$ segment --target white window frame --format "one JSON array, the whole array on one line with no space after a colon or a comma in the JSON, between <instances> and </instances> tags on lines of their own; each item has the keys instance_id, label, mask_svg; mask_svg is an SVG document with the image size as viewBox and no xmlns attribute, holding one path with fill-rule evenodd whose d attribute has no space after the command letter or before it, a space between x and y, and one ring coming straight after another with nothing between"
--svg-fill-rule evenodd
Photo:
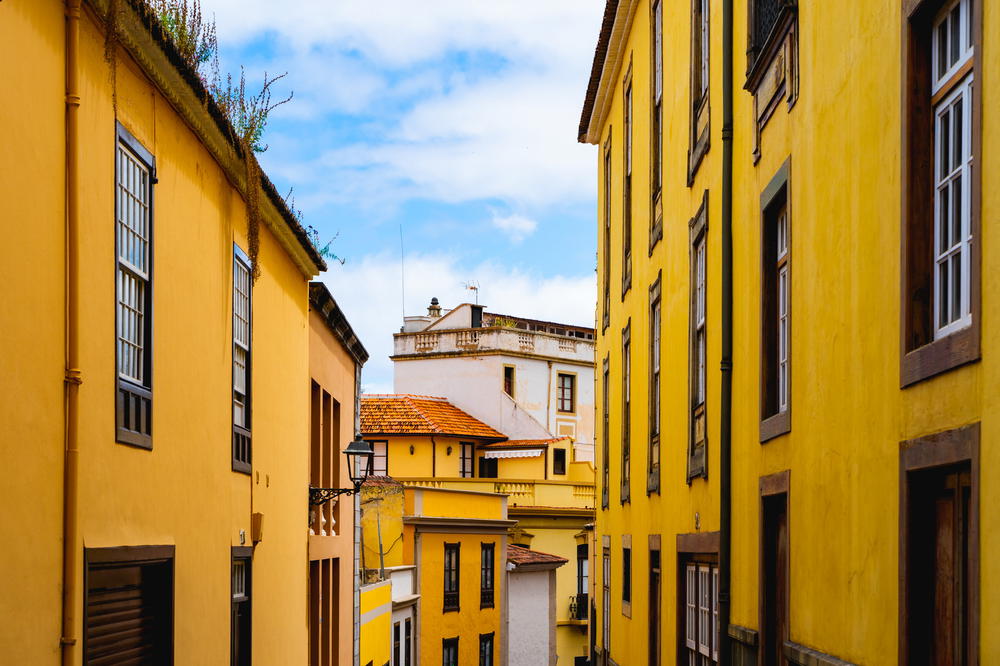
<instances>
[{"instance_id":1,"label":"white window frame","mask_svg":"<svg viewBox=\"0 0 1000 666\"><path fill-rule=\"evenodd\" d=\"M789 301L788 240L788 218L786 205L780 212L776 221L777 293L778 338L777 347L778 405L779 413L787 411L789 402L789 383L788 379L789 363L789 331L788 308Z\"/></svg>"},{"instance_id":2,"label":"white window frame","mask_svg":"<svg viewBox=\"0 0 1000 666\"><path fill-rule=\"evenodd\" d=\"M383 440L381 441L371 441L373 453L371 465L371 476L388 476L388 441Z\"/></svg>"},{"instance_id":3,"label":"white window frame","mask_svg":"<svg viewBox=\"0 0 1000 666\"><path fill-rule=\"evenodd\" d=\"M465 478L474 478L475 448L474 443L466 442L460 442L460 477Z\"/></svg>"},{"instance_id":4,"label":"white window frame","mask_svg":"<svg viewBox=\"0 0 1000 666\"><path fill-rule=\"evenodd\" d=\"M249 263L237 251L234 255L233 290L233 369L232 373L233 391L233 424L247 430L250 430L251 344L251 314L252 300L251 275Z\"/></svg>"},{"instance_id":5,"label":"white window frame","mask_svg":"<svg viewBox=\"0 0 1000 666\"><path fill-rule=\"evenodd\" d=\"M116 194L118 198L116 228L117 237L118 281L117 369L119 377L144 387L148 387L148 379L146 371L148 350L145 332L151 284L151 203L150 199L152 174L150 167L120 140L117 145L117 159Z\"/></svg>"},{"instance_id":6,"label":"white window frame","mask_svg":"<svg viewBox=\"0 0 1000 666\"><path fill-rule=\"evenodd\" d=\"M710 46L709 23L709 0L697 0L700 4L700 53L699 55L701 63L700 69L699 92L699 99L704 100L708 94L709 86L709 62Z\"/></svg>"},{"instance_id":7,"label":"white window frame","mask_svg":"<svg viewBox=\"0 0 1000 666\"><path fill-rule=\"evenodd\" d=\"M707 234L702 234L696 242L695 251L695 277L696 281L695 290L695 350L697 362L696 368L695 389L696 407L705 403L707 391L706 387L707 379L706 365L707 361L706 318L707 305L706 300L706 270Z\"/></svg>"}]
</instances>

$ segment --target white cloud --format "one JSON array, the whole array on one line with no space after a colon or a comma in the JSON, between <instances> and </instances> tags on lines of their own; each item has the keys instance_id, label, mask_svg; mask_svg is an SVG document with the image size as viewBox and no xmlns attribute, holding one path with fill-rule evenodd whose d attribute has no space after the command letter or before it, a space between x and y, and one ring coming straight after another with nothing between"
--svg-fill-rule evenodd
<instances>
[{"instance_id":1,"label":"white cloud","mask_svg":"<svg viewBox=\"0 0 1000 666\"><path fill-rule=\"evenodd\" d=\"M407 256L405 266L406 315L424 314L431 298L436 296L445 308L473 300L474 296L462 285L473 279L480 284L479 302L487 306L488 311L577 325L593 326L596 288L594 275L543 277L535 273L488 262L467 269L462 267L455 256L421 254ZM399 258L389 253L362 256L358 261L335 267L324 276L325 281L371 356L363 371L363 384L366 392L392 392L392 366L388 358L392 351L392 334L399 331L402 321Z\"/></svg>"},{"instance_id":2,"label":"white cloud","mask_svg":"<svg viewBox=\"0 0 1000 666\"><path fill-rule=\"evenodd\" d=\"M537 221L517 214L502 216L494 212L492 220L492 225L507 234L514 243L519 243L532 234L537 229Z\"/></svg>"}]
</instances>

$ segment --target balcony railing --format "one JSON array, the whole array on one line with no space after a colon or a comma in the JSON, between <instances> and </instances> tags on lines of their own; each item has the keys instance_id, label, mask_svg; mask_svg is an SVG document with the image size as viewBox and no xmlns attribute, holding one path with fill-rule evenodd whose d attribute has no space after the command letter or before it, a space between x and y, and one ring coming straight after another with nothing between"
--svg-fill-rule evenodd
<instances>
[{"instance_id":1,"label":"balcony railing","mask_svg":"<svg viewBox=\"0 0 1000 666\"><path fill-rule=\"evenodd\" d=\"M309 534L317 536L337 536L335 514L335 509L339 500L339 496L334 498L319 506L311 505L309 513Z\"/></svg>"},{"instance_id":2,"label":"balcony railing","mask_svg":"<svg viewBox=\"0 0 1000 666\"><path fill-rule=\"evenodd\" d=\"M423 354L495 350L534 354L570 360L593 362L594 341L547 333L500 327L487 328L435 330L416 333L399 333L394 335L394 355L402 356Z\"/></svg>"},{"instance_id":3,"label":"balcony railing","mask_svg":"<svg viewBox=\"0 0 1000 666\"><path fill-rule=\"evenodd\" d=\"M583 593L570 596L569 612L571 620L579 620L586 621L588 618L588 593Z\"/></svg>"},{"instance_id":4,"label":"balcony railing","mask_svg":"<svg viewBox=\"0 0 1000 666\"><path fill-rule=\"evenodd\" d=\"M541 481L514 479L415 477L396 476L397 480L406 485L412 486L497 493L507 495L509 506L541 506L583 509L593 509L595 505L595 484L591 483L547 480Z\"/></svg>"}]
</instances>

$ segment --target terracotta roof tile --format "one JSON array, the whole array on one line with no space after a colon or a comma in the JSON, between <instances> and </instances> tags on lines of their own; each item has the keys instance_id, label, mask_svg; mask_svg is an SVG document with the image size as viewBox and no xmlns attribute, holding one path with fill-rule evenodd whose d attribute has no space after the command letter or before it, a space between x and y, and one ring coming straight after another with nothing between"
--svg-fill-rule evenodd
<instances>
[{"instance_id":1,"label":"terracotta roof tile","mask_svg":"<svg viewBox=\"0 0 1000 666\"><path fill-rule=\"evenodd\" d=\"M439 397L404 394L373 394L361 396L361 430L364 435L454 435L490 440L503 440L506 436Z\"/></svg>"},{"instance_id":2,"label":"terracotta roof tile","mask_svg":"<svg viewBox=\"0 0 1000 666\"><path fill-rule=\"evenodd\" d=\"M519 546L507 544L507 560L516 566L544 564L555 564L559 565L567 563L568 559L554 555L538 551L532 550Z\"/></svg>"},{"instance_id":3,"label":"terracotta roof tile","mask_svg":"<svg viewBox=\"0 0 1000 666\"><path fill-rule=\"evenodd\" d=\"M494 449L540 448L556 443L564 441L570 443L570 437L560 437L544 439L536 439L508 440L485 445L479 448Z\"/></svg>"}]
</instances>

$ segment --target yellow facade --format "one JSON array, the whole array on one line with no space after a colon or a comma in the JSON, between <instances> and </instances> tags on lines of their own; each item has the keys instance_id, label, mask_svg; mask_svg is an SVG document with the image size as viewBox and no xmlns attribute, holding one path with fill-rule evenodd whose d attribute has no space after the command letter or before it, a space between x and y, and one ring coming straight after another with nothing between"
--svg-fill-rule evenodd
<instances>
[{"instance_id":1,"label":"yellow facade","mask_svg":"<svg viewBox=\"0 0 1000 666\"><path fill-rule=\"evenodd\" d=\"M997 145L997 53L992 40L1000 31L996 4L974 3L979 23L974 69L982 111L971 134L981 145L979 214L984 232L977 239L982 280L973 325L982 331L970 361L910 383L901 344L905 169L902 138L906 124L904 38L917 22L907 13L915 7L934 15L933 3L801 3L788 14L792 35L757 91L758 102L774 89L779 94L772 116L760 113L747 80L748 3L733 1L732 230L733 315L731 609L728 628L739 663L762 663L756 642L762 641L764 496L779 487L787 503L788 595L784 658L790 663L898 663L904 633L900 578L907 518L900 500L911 489L906 450L925 451L973 469L971 512L978 504L978 571L969 584L978 592L967 617L980 628L969 664L1000 660L1000 637L988 629L997 624L996 526L998 407L997 333L998 291L989 278L1000 269L1000 247L986 225L1000 207L1000 194L992 187L992 148ZM709 1L708 149L689 182L692 104L693 4L665 3L663 12L662 237L650 250L651 217L656 209L652 188L652 8L649 0L609 3L595 81L581 125L581 140L598 145L598 247L597 440L598 498L604 465L609 466L608 506L597 514L592 585L597 617L591 629L598 653L618 664L648 663L651 635L660 634L658 663L673 664L684 648L682 590L677 589L689 557L678 548L703 548L708 559L719 556L722 321L724 0ZM762 197L786 164L790 247L790 430L767 439L762 433ZM703 198L707 196L707 474L688 481L691 359L692 233ZM646 495L650 376L650 290L659 275L662 294L660 490ZM625 89L632 82L633 131L631 288L622 296L623 257ZM623 421L622 345L626 326L631 338L630 500L621 501ZM603 455L601 363L609 359L609 455ZM610 647L604 643L602 547L610 553ZM655 543L660 553L660 598L649 598L650 552ZM623 602L623 549L631 551L631 602ZM610 279L609 324L602 330L604 279ZM946 439L974 453L939 455ZM604 192L605 164L610 164L610 201ZM604 240L605 211L610 211L610 247ZM655 604L659 623L650 628L650 610ZM755 118L766 117L757 143Z\"/></svg>"},{"instance_id":2,"label":"yellow facade","mask_svg":"<svg viewBox=\"0 0 1000 666\"><path fill-rule=\"evenodd\" d=\"M173 663L216 664L229 662L233 547L252 548L252 651L255 664L305 663L307 656L306 578L307 540L303 527L308 471L308 280L324 264L266 195L260 241L260 276L252 291L253 473L233 472L233 246L248 248L244 202L224 167L238 161L231 146L205 143L218 129L149 33L126 11L128 36L119 47L113 91L99 12L106 3L84 2L79 18L60 1L0 5L0 72L7 85L0 123L9 130L0 162L0 192L5 243L0 251L0 331L5 350L0 366L0 403L5 422L0 451L5 470L18 470L2 488L14 545L1 550L0 567L12 573L0 602L0 663L51 664L60 661L63 556L64 400L67 330L76 347L80 384L72 383L79 487L70 510L79 520L68 569L74 574L64 663L82 663L84 646L85 560L104 548L164 546L173 553ZM116 345L115 169L116 121L156 158L153 236L152 450L115 443ZM67 146L67 66L78 75L77 143ZM79 233L67 239L67 201L75 210ZM67 51L68 25L78 25L79 47ZM65 251L80 258L74 278L68 278ZM75 294L75 321L67 323L67 294ZM67 171L67 149L77 158L78 169ZM66 195L68 178L77 184L76 195Z\"/></svg>"},{"instance_id":3,"label":"yellow facade","mask_svg":"<svg viewBox=\"0 0 1000 666\"><path fill-rule=\"evenodd\" d=\"M389 580L361 586L360 595L360 665L365 666L369 664L379 665L390 664L392 600L392 588Z\"/></svg>"}]
</instances>

